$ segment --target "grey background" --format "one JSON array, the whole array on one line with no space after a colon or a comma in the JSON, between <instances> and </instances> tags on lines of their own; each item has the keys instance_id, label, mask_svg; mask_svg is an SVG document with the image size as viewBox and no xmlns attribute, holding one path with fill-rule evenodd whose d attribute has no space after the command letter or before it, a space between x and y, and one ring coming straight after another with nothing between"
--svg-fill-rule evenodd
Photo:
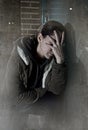
<instances>
[{"instance_id":1,"label":"grey background","mask_svg":"<svg viewBox=\"0 0 88 130\"><path fill-rule=\"evenodd\" d=\"M86 0L47 0L45 4L43 1L43 8L42 6L44 12L42 12L42 22L44 22L51 19L57 20L61 22L65 25L67 29L66 42L67 51L68 73L68 81L67 86L65 90L59 97L49 94L46 95L37 102L31 106L20 109L21 110L17 109L14 111L8 110L5 106L0 108L0 130L88 130L88 76L88 24L88 1ZM3 22L3 26L1 27L3 31L4 32L0 34L0 89L2 86L6 65L12 49L12 41L18 37L19 37L20 31L20 18L18 17L18 21L16 21L14 29L16 29L17 30L12 33L12 32L6 24L10 21L7 20L11 19L16 18L13 14L17 16L18 16L19 11L19 5L17 0L13 3L11 4L11 1L6 2L5 0L0 0L1 3L4 3L1 8L1 14L4 13L3 21L0 20L0 22ZM13 12L12 13L11 8L10 4L16 7L17 12ZM6 39L7 33L9 36L9 40L8 37ZM8 16L8 12L10 12L9 19ZM72 8L72 10L69 9ZM18 33L15 32L17 31Z\"/></svg>"}]
</instances>

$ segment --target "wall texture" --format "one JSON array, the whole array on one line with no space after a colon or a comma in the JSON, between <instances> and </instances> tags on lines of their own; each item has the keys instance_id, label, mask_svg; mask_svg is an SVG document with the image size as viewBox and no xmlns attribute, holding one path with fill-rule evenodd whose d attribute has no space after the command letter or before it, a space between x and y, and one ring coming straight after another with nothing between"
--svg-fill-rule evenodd
<instances>
[{"instance_id":1,"label":"wall texture","mask_svg":"<svg viewBox=\"0 0 88 130\"><path fill-rule=\"evenodd\" d=\"M6 65L12 49L13 45L13 41L17 39L20 35L20 7L19 0L14 0L16 1L12 0L9 1L5 0L0 0L0 88L1 88L4 77L5 69L6 69Z\"/></svg>"}]
</instances>

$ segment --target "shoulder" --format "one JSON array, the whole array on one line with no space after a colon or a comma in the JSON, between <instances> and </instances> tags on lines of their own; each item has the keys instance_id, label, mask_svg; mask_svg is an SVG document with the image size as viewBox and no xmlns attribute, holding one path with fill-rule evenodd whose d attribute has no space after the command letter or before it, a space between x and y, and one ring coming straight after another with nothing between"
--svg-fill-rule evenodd
<instances>
[{"instance_id":1,"label":"shoulder","mask_svg":"<svg viewBox=\"0 0 88 130\"><path fill-rule=\"evenodd\" d=\"M30 59L33 59L33 55L32 54L36 47L37 43L36 37L32 36L30 37L22 37L18 39L16 44L17 52L18 54L25 64L25 65L29 65Z\"/></svg>"}]
</instances>

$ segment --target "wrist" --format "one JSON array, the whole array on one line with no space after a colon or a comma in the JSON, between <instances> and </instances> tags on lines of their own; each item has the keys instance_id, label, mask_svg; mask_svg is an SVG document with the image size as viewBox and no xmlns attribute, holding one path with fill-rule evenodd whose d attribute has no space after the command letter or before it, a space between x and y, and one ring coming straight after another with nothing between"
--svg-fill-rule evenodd
<instances>
[{"instance_id":1,"label":"wrist","mask_svg":"<svg viewBox=\"0 0 88 130\"><path fill-rule=\"evenodd\" d=\"M64 58L58 58L57 60L56 58L56 63L59 64L63 64L64 60Z\"/></svg>"}]
</instances>

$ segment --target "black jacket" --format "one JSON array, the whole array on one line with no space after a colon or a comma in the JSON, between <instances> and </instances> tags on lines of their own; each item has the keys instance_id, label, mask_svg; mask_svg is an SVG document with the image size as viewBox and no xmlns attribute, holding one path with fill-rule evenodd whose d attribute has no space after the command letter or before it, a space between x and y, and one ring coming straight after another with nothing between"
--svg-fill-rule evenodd
<instances>
[{"instance_id":1,"label":"black jacket","mask_svg":"<svg viewBox=\"0 0 88 130\"><path fill-rule=\"evenodd\" d=\"M67 71L65 63L61 64L57 64L54 59L50 60L47 60L43 61L39 66L39 62L36 59L36 55L37 39L34 37L23 37L25 38L20 38L16 41L10 57L8 62L6 71L5 80L4 90L5 92L4 96L10 101L18 103L25 103L25 102L29 104L34 102L40 97L44 95L46 91L49 91L53 93L54 94L59 95L64 88L65 88L66 82ZM39 68L41 67L42 69Z\"/></svg>"}]
</instances>

